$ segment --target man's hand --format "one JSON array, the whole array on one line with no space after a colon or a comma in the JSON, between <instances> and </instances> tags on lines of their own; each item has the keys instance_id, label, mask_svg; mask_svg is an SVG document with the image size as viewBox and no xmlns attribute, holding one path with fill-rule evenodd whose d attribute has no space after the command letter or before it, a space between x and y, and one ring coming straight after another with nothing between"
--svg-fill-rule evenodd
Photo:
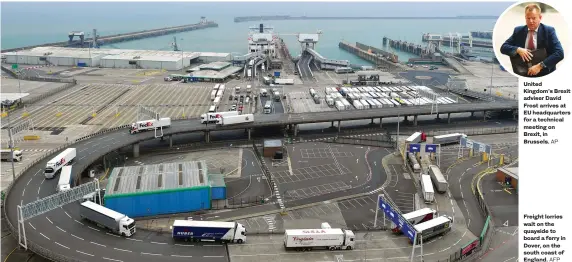
<instances>
[{"instance_id":1,"label":"man's hand","mask_svg":"<svg viewBox=\"0 0 572 262\"><path fill-rule=\"evenodd\" d=\"M541 71L542 67L540 64L537 64L533 66L528 69L528 75L530 76L534 76L536 75Z\"/></svg>"},{"instance_id":2,"label":"man's hand","mask_svg":"<svg viewBox=\"0 0 572 262\"><path fill-rule=\"evenodd\" d=\"M519 56L521 57L524 62L528 62L528 61L532 60L533 55L532 54L528 49L518 47L516 51Z\"/></svg>"}]
</instances>

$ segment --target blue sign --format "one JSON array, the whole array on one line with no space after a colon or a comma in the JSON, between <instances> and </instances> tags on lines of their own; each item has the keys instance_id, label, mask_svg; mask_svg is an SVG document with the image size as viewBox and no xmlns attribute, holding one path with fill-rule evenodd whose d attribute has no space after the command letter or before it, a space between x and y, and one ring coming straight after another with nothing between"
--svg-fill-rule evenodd
<instances>
[{"instance_id":1,"label":"blue sign","mask_svg":"<svg viewBox=\"0 0 572 262\"><path fill-rule=\"evenodd\" d=\"M409 144L409 152L420 152L420 144Z\"/></svg>"},{"instance_id":2,"label":"blue sign","mask_svg":"<svg viewBox=\"0 0 572 262\"><path fill-rule=\"evenodd\" d=\"M491 152L492 149L490 145L486 145L486 152L490 154L492 151Z\"/></svg>"},{"instance_id":3,"label":"blue sign","mask_svg":"<svg viewBox=\"0 0 572 262\"><path fill-rule=\"evenodd\" d=\"M474 152L481 152L480 149L481 149L481 145L483 145L483 146L485 145L477 142L473 142L473 147L472 145L473 151ZM483 148L484 150L484 147Z\"/></svg>"},{"instance_id":4,"label":"blue sign","mask_svg":"<svg viewBox=\"0 0 572 262\"><path fill-rule=\"evenodd\" d=\"M279 71L275 71L274 74L275 77L280 77L280 72Z\"/></svg>"},{"instance_id":5,"label":"blue sign","mask_svg":"<svg viewBox=\"0 0 572 262\"><path fill-rule=\"evenodd\" d=\"M426 144L425 148L425 152L427 152L436 153L437 145L433 144Z\"/></svg>"},{"instance_id":6,"label":"blue sign","mask_svg":"<svg viewBox=\"0 0 572 262\"><path fill-rule=\"evenodd\" d=\"M399 213L395 212L389 204L385 203L381 197L379 199L379 208L382 209L386 216L390 220L396 225L400 228L404 235L405 235L409 238L412 243L414 243L416 234L416 232L414 228L410 228L409 224L406 221Z\"/></svg>"},{"instance_id":7,"label":"blue sign","mask_svg":"<svg viewBox=\"0 0 572 262\"><path fill-rule=\"evenodd\" d=\"M467 138L463 137L461 137L460 142L462 147L465 147L466 145Z\"/></svg>"}]
</instances>

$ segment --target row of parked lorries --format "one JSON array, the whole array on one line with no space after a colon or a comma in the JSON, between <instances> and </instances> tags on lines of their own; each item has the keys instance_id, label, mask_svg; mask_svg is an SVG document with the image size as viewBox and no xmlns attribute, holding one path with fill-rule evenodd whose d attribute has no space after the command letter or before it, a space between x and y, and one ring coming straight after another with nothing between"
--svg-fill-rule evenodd
<instances>
[{"instance_id":1,"label":"row of parked lorries","mask_svg":"<svg viewBox=\"0 0 572 262\"><path fill-rule=\"evenodd\" d=\"M434 202L435 198L434 196L435 190L439 193L446 193L448 189L448 182L444 177L439 167L435 165L429 165L427 174L421 174L421 184L424 201L428 203ZM453 133L433 137L433 144L444 145L460 143L461 138L466 138L467 136L461 133ZM407 162L414 172L419 173L423 171L414 153L408 152L406 156ZM408 137L405 142L411 144L425 142L427 138L426 134L422 132L416 132Z\"/></svg>"}]
</instances>

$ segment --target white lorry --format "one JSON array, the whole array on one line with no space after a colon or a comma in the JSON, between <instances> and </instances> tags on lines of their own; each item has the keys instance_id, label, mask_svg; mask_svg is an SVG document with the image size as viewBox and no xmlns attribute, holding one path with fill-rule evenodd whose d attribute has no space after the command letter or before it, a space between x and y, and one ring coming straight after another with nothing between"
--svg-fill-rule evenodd
<instances>
[{"instance_id":1,"label":"white lorry","mask_svg":"<svg viewBox=\"0 0 572 262\"><path fill-rule=\"evenodd\" d=\"M238 111L226 111L224 112L218 112L203 114L199 117L201 117L201 123L204 124L208 122L209 123L215 123L217 122L217 118L219 118L223 116L235 116L239 115Z\"/></svg>"},{"instance_id":2,"label":"white lorry","mask_svg":"<svg viewBox=\"0 0 572 262\"><path fill-rule=\"evenodd\" d=\"M294 79L281 79L279 78L274 80L274 84L283 85L293 85L294 83Z\"/></svg>"},{"instance_id":3,"label":"white lorry","mask_svg":"<svg viewBox=\"0 0 572 262\"><path fill-rule=\"evenodd\" d=\"M51 179L55 177L61 170L62 167L67 165L69 164L75 159L76 155L76 149L74 148L68 148L49 161L47 163L44 171L44 175L46 179Z\"/></svg>"},{"instance_id":4,"label":"white lorry","mask_svg":"<svg viewBox=\"0 0 572 262\"><path fill-rule=\"evenodd\" d=\"M422 176L421 174L421 184L422 188L423 196L425 203L430 203L434 202L434 192L433 183L432 185L431 177L428 175L423 174Z\"/></svg>"},{"instance_id":5,"label":"white lorry","mask_svg":"<svg viewBox=\"0 0 572 262\"><path fill-rule=\"evenodd\" d=\"M140 121L133 123L132 124L130 128L130 133L133 134L143 131L152 130L156 128L161 128L159 127L165 128L169 127L171 124L171 118L160 118L159 120L155 119Z\"/></svg>"},{"instance_id":6,"label":"white lorry","mask_svg":"<svg viewBox=\"0 0 572 262\"><path fill-rule=\"evenodd\" d=\"M125 215L90 201L86 201L81 203L80 210L80 216L82 219L86 219L93 222L99 226L105 228L109 229L113 233L128 237L132 236L136 231L135 224L134 220Z\"/></svg>"},{"instance_id":7,"label":"white lorry","mask_svg":"<svg viewBox=\"0 0 572 262\"><path fill-rule=\"evenodd\" d=\"M228 116L222 116L219 118L217 118L217 124L224 126L236 124L240 124L253 122L254 120L253 114L242 114L244 115Z\"/></svg>"},{"instance_id":8,"label":"white lorry","mask_svg":"<svg viewBox=\"0 0 572 262\"><path fill-rule=\"evenodd\" d=\"M287 249L293 249L297 251L302 251L311 250L315 248L320 248L332 250L350 250L354 248L355 244L355 234L350 230L345 230L337 228L333 229L300 229L286 230L284 237L284 247Z\"/></svg>"},{"instance_id":9,"label":"white lorry","mask_svg":"<svg viewBox=\"0 0 572 262\"><path fill-rule=\"evenodd\" d=\"M12 160L10 159L13 159L14 162L20 162L22 159L22 151L18 150L14 150L13 153L14 154L12 158L12 154L12 153L10 149L2 149L1 152L1 160L11 162Z\"/></svg>"},{"instance_id":10,"label":"white lorry","mask_svg":"<svg viewBox=\"0 0 572 262\"><path fill-rule=\"evenodd\" d=\"M63 167L62 167L58 183L56 190L59 192L62 192L71 189L72 173L72 166L65 166Z\"/></svg>"},{"instance_id":11,"label":"white lorry","mask_svg":"<svg viewBox=\"0 0 572 262\"><path fill-rule=\"evenodd\" d=\"M419 244L421 239L420 234L422 237L424 242L428 242L429 239L438 235L444 235L452 229L453 219L452 217L446 215L442 215L444 216L437 217L422 223L414 225L415 230L420 233L417 238L417 244Z\"/></svg>"},{"instance_id":12,"label":"white lorry","mask_svg":"<svg viewBox=\"0 0 572 262\"><path fill-rule=\"evenodd\" d=\"M203 221L175 220L172 226L172 236L174 239L189 240L212 240L219 241L224 243L228 242L235 243L242 243L246 242L246 230L243 224L236 222Z\"/></svg>"}]
</instances>

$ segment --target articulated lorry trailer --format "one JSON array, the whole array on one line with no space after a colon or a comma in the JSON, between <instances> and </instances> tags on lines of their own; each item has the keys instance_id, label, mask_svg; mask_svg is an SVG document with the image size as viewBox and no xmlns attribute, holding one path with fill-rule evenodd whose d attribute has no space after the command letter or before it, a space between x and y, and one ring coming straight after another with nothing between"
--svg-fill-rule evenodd
<instances>
[{"instance_id":1,"label":"articulated lorry trailer","mask_svg":"<svg viewBox=\"0 0 572 262\"><path fill-rule=\"evenodd\" d=\"M68 148L49 161L47 163L44 171L44 175L46 179L51 179L55 177L60 172L62 167L65 166L69 164L75 159L76 155L76 149L74 148Z\"/></svg>"},{"instance_id":2,"label":"articulated lorry trailer","mask_svg":"<svg viewBox=\"0 0 572 262\"><path fill-rule=\"evenodd\" d=\"M15 162L20 162L22 159L22 151L20 150L13 150L13 157L12 155L12 151L9 149L2 149L1 152L1 160L6 161L12 162L12 160Z\"/></svg>"},{"instance_id":3,"label":"articulated lorry trailer","mask_svg":"<svg viewBox=\"0 0 572 262\"><path fill-rule=\"evenodd\" d=\"M410 224L414 226L421 223L428 221L436 217L438 213L434 210L430 208L423 208L403 215L403 218L409 222ZM396 233L400 233L401 231L401 227L392 223L392 232Z\"/></svg>"},{"instance_id":4,"label":"articulated lorry trailer","mask_svg":"<svg viewBox=\"0 0 572 262\"><path fill-rule=\"evenodd\" d=\"M90 201L86 201L81 203L80 210L80 215L82 219L86 219L93 222L99 226L108 229L112 232L116 234L128 237L132 236L136 231L135 224L134 220L125 215Z\"/></svg>"},{"instance_id":5,"label":"articulated lorry trailer","mask_svg":"<svg viewBox=\"0 0 572 262\"><path fill-rule=\"evenodd\" d=\"M160 118L159 120L155 119L140 121L131 124L130 131L131 135L132 134L138 133L142 131L152 130L156 128L165 128L170 127L171 123L171 119L169 118Z\"/></svg>"},{"instance_id":6,"label":"articulated lorry trailer","mask_svg":"<svg viewBox=\"0 0 572 262\"><path fill-rule=\"evenodd\" d=\"M244 115L230 116L222 116L219 118L217 118L217 124L224 126L229 125L237 124L250 123L254 121L254 119L253 114L242 114Z\"/></svg>"},{"instance_id":7,"label":"articulated lorry trailer","mask_svg":"<svg viewBox=\"0 0 572 262\"><path fill-rule=\"evenodd\" d=\"M297 251L302 251L311 250L315 248L334 250L352 250L355 246L355 234L350 230L345 230L337 228L335 229L321 228L323 229L300 229L286 230L284 237L284 247L287 249L293 249Z\"/></svg>"},{"instance_id":8,"label":"articulated lorry trailer","mask_svg":"<svg viewBox=\"0 0 572 262\"><path fill-rule=\"evenodd\" d=\"M420 234L422 237L424 242L429 240L434 237L440 235L442 236L449 232L452 229L453 219L452 217L446 215L442 215L444 216L437 217L422 223L413 226L419 234L416 241L418 245L421 239Z\"/></svg>"},{"instance_id":9,"label":"articulated lorry trailer","mask_svg":"<svg viewBox=\"0 0 572 262\"><path fill-rule=\"evenodd\" d=\"M224 243L229 242L242 243L246 242L246 230L243 224L235 222L202 221L186 220L175 220L172 227L172 237L175 239L198 241L205 240L210 240L219 241Z\"/></svg>"},{"instance_id":10,"label":"articulated lorry trailer","mask_svg":"<svg viewBox=\"0 0 572 262\"><path fill-rule=\"evenodd\" d=\"M231 116L235 116L239 115L238 111L227 111L223 112L218 112L202 114L200 117L201 117L201 123L204 124L208 122L209 123L216 123L218 118L222 117Z\"/></svg>"}]
</instances>

